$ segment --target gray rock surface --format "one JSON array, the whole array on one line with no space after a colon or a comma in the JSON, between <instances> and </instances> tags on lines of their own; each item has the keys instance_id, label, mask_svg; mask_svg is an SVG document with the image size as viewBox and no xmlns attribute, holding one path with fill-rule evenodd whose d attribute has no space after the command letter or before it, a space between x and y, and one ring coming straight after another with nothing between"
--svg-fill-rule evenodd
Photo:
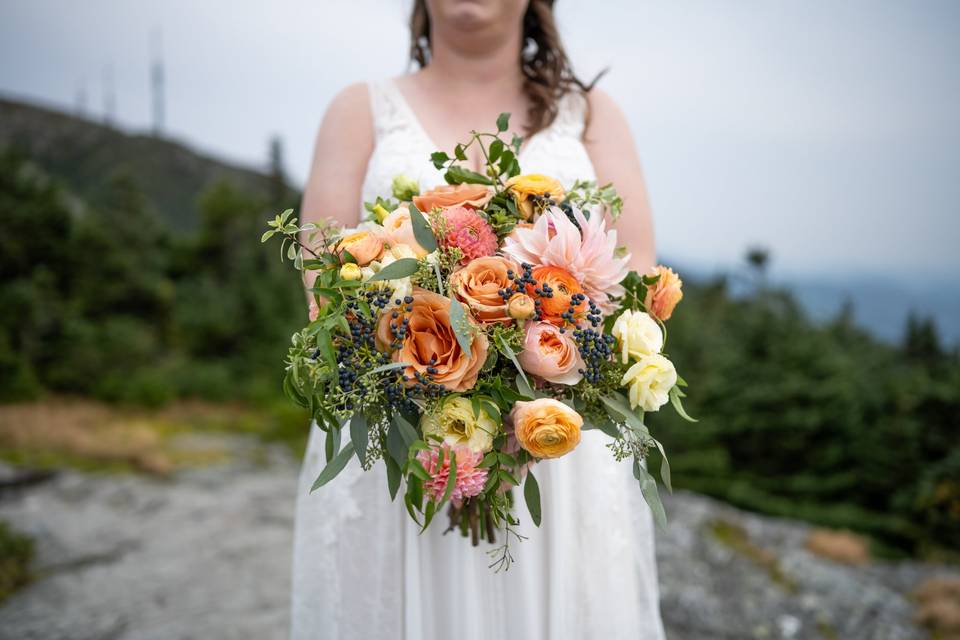
<instances>
[{"instance_id":1,"label":"gray rock surface","mask_svg":"<svg viewBox=\"0 0 960 640\"><path fill-rule=\"evenodd\" d=\"M278 447L258 456L239 455L231 463L183 472L167 481L134 476L98 475L63 472L44 484L0 496L0 517L37 540L36 580L0 606L0 640L80 640L275 639L286 638L289 564L297 463ZM695 494L681 493L665 498L671 525L657 540L663 612L670 640L775 639L903 640L928 637L911 623L913 608L905 593L928 576L947 572L942 568L910 563L849 567L818 558L803 550L807 525L748 514Z\"/></svg>"}]
</instances>

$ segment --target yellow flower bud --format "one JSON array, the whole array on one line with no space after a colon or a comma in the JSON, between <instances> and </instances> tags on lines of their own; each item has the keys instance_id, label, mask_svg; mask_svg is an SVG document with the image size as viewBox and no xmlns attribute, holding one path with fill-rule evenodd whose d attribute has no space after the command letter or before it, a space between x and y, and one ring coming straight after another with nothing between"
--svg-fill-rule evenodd
<instances>
[{"instance_id":1,"label":"yellow flower bud","mask_svg":"<svg viewBox=\"0 0 960 640\"><path fill-rule=\"evenodd\" d=\"M383 222L390 213L383 206L378 204L374 207L372 212L375 216L377 222L382 224Z\"/></svg>"},{"instance_id":2,"label":"yellow flower bud","mask_svg":"<svg viewBox=\"0 0 960 640\"><path fill-rule=\"evenodd\" d=\"M511 318L522 321L532 318L535 313L535 304L532 298L526 294L522 293L516 293L510 299L507 306L507 313Z\"/></svg>"},{"instance_id":3,"label":"yellow flower bud","mask_svg":"<svg viewBox=\"0 0 960 640\"><path fill-rule=\"evenodd\" d=\"M361 267L354 263L347 263L340 268L340 277L345 280L357 280L361 279L362 275Z\"/></svg>"}]
</instances>

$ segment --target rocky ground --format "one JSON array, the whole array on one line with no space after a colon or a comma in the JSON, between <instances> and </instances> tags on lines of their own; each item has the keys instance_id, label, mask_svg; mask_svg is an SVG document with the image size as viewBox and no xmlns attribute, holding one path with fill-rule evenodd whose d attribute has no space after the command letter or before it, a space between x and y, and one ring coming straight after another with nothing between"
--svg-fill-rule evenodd
<instances>
[{"instance_id":1,"label":"rocky ground","mask_svg":"<svg viewBox=\"0 0 960 640\"><path fill-rule=\"evenodd\" d=\"M63 471L41 484L0 494L0 518L37 540L33 582L0 605L0 639L21 640L281 639L286 637L289 561L297 463L281 448L264 448L240 439L231 439L232 462L179 472L167 481L134 475L94 475ZM698 495L680 493L667 499L670 527L658 540L662 608L670 640L771 638L877 640L927 638L912 622L916 610L908 594L931 576L951 574L948 569L915 563L844 565L806 552L807 525L747 514Z\"/></svg>"}]
</instances>

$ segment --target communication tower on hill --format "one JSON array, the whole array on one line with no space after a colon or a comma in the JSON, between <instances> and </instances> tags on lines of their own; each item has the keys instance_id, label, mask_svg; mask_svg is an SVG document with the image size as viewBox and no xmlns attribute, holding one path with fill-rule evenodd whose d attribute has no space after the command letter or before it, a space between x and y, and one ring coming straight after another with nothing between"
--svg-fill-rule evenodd
<instances>
[{"instance_id":1,"label":"communication tower on hill","mask_svg":"<svg viewBox=\"0 0 960 640\"><path fill-rule=\"evenodd\" d=\"M158 137L162 136L165 125L164 73L162 47L162 33L161 29L155 29L152 34L151 41L151 58L150 77L152 96L152 108L153 134Z\"/></svg>"}]
</instances>

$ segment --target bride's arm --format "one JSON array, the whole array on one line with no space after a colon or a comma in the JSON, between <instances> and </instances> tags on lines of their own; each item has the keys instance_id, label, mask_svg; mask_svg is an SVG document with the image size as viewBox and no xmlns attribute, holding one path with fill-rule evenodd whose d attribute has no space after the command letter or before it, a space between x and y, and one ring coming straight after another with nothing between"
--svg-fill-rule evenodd
<instances>
[{"instance_id":1,"label":"bride's arm","mask_svg":"<svg viewBox=\"0 0 960 640\"><path fill-rule=\"evenodd\" d=\"M359 220L362 184L374 143L374 136L368 89L365 84L354 84L341 91L329 104L316 137L311 168L304 190L300 216L302 221L317 223L326 218L333 218L343 226L355 227ZM308 270L305 274L305 286L311 288L316 272Z\"/></svg>"},{"instance_id":2,"label":"bride's arm","mask_svg":"<svg viewBox=\"0 0 960 640\"><path fill-rule=\"evenodd\" d=\"M655 264L656 259L651 211L643 174L632 134L622 112L610 96L595 88L588 94L591 112L584 142L597 174L599 185L613 182L624 201L623 212L616 224L619 234L619 243L627 246L632 254L630 267L642 273Z\"/></svg>"}]
</instances>

